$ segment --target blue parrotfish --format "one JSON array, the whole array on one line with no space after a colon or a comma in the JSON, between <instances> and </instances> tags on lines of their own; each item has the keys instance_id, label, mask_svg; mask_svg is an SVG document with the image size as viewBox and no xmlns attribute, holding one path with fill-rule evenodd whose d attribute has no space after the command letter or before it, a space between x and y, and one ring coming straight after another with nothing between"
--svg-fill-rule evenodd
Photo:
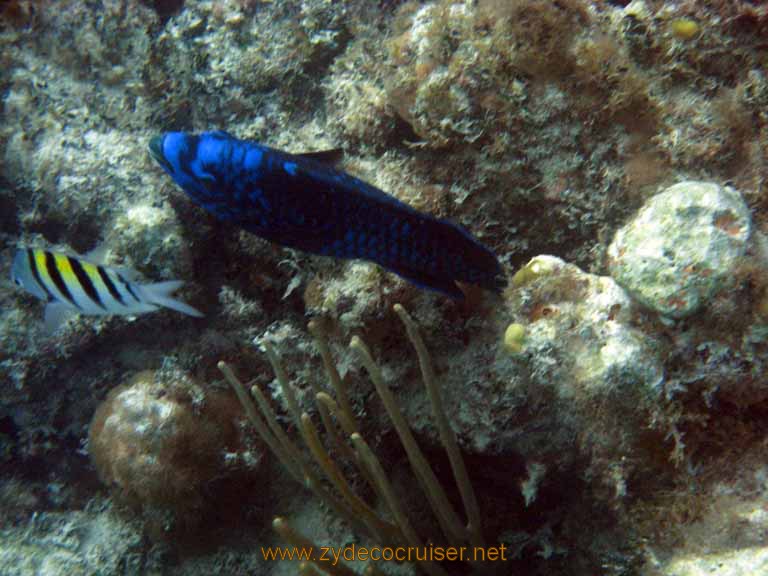
<instances>
[{"instance_id":1,"label":"blue parrotfish","mask_svg":"<svg viewBox=\"0 0 768 576\"><path fill-rule=\"evenodd\" d=\"M202 313L187 304L170 296L184 283L176 280L149 284L140 284L131 280L133 272L107 267L91 261L86 257L77 257L62 253L39 249L25 248L17 251L12 265L11 278L14 283L34 296L47 302L44 315L46 329L53 332L72 312L90 315L137 315L157 310L164 307L192 316L201 317Z\"/></svg>"},{"instance_id":2,"label":"blue parrotfish","mask_svg":"<svg viewBox=\"0 0 768 576\"><path fill-rule=\"evenodd\" d=\"M360 179L316 160L316 154L291 154L251 141L238 139L222 131L198 133L170 132L153 138L149 145L150 153L188 196L220 220L233 223L271 242L310 253L344 259L362 259L374 262L418 285L460 299L464 296L456 282L475 285L498 292L506 285L506 279L495 255L462 227L419 211Z\"/></svg>"}]
</instances>

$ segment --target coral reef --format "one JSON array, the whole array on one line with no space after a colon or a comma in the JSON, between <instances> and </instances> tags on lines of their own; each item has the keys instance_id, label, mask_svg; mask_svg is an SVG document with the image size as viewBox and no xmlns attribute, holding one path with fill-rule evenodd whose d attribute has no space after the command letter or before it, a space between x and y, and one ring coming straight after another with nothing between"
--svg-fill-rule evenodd
<instances>
[{"instance_id":1,"label":"coral reef","mask_svg":"<svg viewBox=\"0 0 768 576\"><path fill-rule=\"evenodd\" d=\"M615 498L622 499L632 463L641 460L635 452L643 450L643 429L662 390L664 371L656 341L632 325L639 312L628 295L613 279L588 274L553 256L538 256L519 270L513 281L517 286L511 292L508 304L518 323L510 326L524 326L525 337L509 360L525 369L528 377L522 382L530 391L529 402L537 406L539 414L552 412L558 426L577 434L579 449L590 456L593 475L614 491ZM561 465L560 456L551 461L552 453L531 451L525 455L535 462ZM570 446L564 442L562 455L572 454ZM550 451L557 445L554 437L548 440ZM622 453L621 464L614 457Z\"/></svg>"},{"instance_id":2,"label":"coral reef","mask_svg":"<svg viewBox=\"0 0 768 576\"><path fill-rule=\"evenodd\" d=\"M95 412L89 434L89 450L102 481L113 488L117 500L138 511L153 537L179 539L199 534L205 523L210 521L215 500L215 516L219 521L234 512L226 508L241 505L235 494L222 495L238 488L244 500L247 494L243 477L254 475L261 457L257 446L249 446L237 425L238 412L232 398L218 391L205 391L179 370L143 371L124 385L114 388ZM210 538L210 529L205 527L206 536Z\"/></svg>"},{"instance_id":3,"label":"coral reef","mask_svg":"<svg viewBox=\"0 0 768 576\"><path fill-rule=\"evenodd\" d=\"M31 576L43 573L50 574L116 574L122 572L138 573L155 569L162 565L160 557L149 558L142 552L143 546L141 531L137 525L121 517L109 502L93 501L86 510L68 513L54 512L43 512L18 526L3 528L0 532L0 573L18 576Z\"/></svg>"},{"instance_id":4,"label":"coral reef","mask_svg":"<svg viewBox=\"0 0 768 576\"><path fill-rule=\"evenodd\" d=\"M266 343L266 351L288 403L291 414L311 454L333 488L331 492L322 485L316 473L278 425L273 411L259 388L253 386L251 393L258 407L227 364L220 362L219 367L236 392L251 422L270 449L296 480L304 483L329 507L354 525L364 529L384 546L408 546L415 550L424 548L423 540L416 532L382 464L361 435L344 386L330 355L327 342L321 328L311 322L310 327L322 355L329 381L337 397L318 391L315 398L327 438L339 455L346 455L385 505L392 518L391 522L377 515L374 509L353 492L339 467L331 457L308 413L301 413L283 367L271 346ZM460 492L466 518L466 526L461 521L415 439L367 346L355 336L349 344L358 354L370 376L407 454L412 469L442 530L442 538L454 546L471 544L475 547L483 547L484 540L478 503L453 431L442 408L442 401L429 354L414 321L399 303L393 307L401 320L418 356L423 379L429 397L431 410ZM283 518L277 517L273 522L276 531L293 544L310 548L312 543L289 527ZM428 575L438 576L446 574L439 565L431 560L423 560L419 565ZM318 559L313 560L323 570L327 565Z\"/></svg>"},{"instance_id":5,"label":"coral reef","mask_svg":"<svg viewBox=\"0 0 768 576\"><path fill-rule=\"evenodd\" d=\"M0 279L0 541L0 573L132 573L274 575L293 573L297 565L264 561L259 547L280 543L268 521L280 514L318 546L363 542L366 537L290 480L290 473L244 435L241 410L216 369L222 359L270 397L275 417L289 438L301 433L287 398L253 341L269 343L289 369L299 411L316 421L326 355L332 354L354 418L422 535L441 534L376 389L346 342L355 336L368 344L407 424L453 507L461 502L410 344L391 308L398 301L411 311L429 347L444 411L476 491L486 538L509 545L516 574L672 576L764 571L765 443L768 360L768 84L765 71L768 6L758 2L542 0L449 0L374 2L215 0L17 0L0 4ZM340 150L338 165L417 208L462 225L495 251L516 280L501 299L470 293L462 303L425 293L372 265L321 258L286 250L216 222L186 200L152 163L145 146L153 134L169 129L226 131L293 152ZM41 305L15 289L6 278L17 246L47 246L82 253L106 243L110 266L131 267L152 280L183 279L188 300L207 315L198 321L164 313L141 317L77 318L53 337L42 333ZM357 493L388 523L395 519L343 449L331 440L329 453ZM173 548L185 525L210 527L213 545L192 556ZM327 351L305 333L308 319L328 334ZM132 504L139 523L113 513L111 501ZM259 468L229 466L250 451ZM99 417L126 427L88 426L100 404ZM138 405L133 413L118 398L132 390ZM167 538L143 539L142 528ZM143 437L129 423L146 423Z\"/></svg>"},{"instance_id":6,"label":"coral reef","mask_svg":"<svg viewBox=\"0 0 768 576\"><path fill-rule=\"evenodd\" d=\"M658 494L644 503L637 503L630 513L639 526L662 537L652 544L652 559L645 574L652 576L697 576L707 574L722 576L742 574L762 574L766 568L765 534L768 529L768 517L765 511L766 485L765 451L766 445L764 440L745 453L732 454L717 460L717 467L698 475L694 481L695 491L689 491L685 502L668 492ZM739 470L736 474L723 475L724 470ZM659 521L662 514L668 517L667 521Z\"/></svg>"}]
</instances>

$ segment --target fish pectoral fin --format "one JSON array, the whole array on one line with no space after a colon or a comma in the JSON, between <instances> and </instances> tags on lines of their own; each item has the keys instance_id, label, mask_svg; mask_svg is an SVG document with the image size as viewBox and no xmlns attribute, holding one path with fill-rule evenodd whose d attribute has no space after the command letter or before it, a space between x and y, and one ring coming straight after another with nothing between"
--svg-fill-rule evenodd
<instances>
[{"instance_id":1,"label":"fish pectoral fin","mask_svg":"<svg viewBox=\"0 0 768 576\"><path fill-rule=\"evenodd\" d=\"M420 287L438 291L456 300L464 300L464 294L453 279L432 275L427 272L409 269L388 268L393 272Z\"/></svg>"},{"instance_id":2,"label":"fish pectoral fin","mask_svg":"<svg viewBox=\"0 0 768 576\"><path fill-rule=\"evenodd\" d=\"M57 330L74 314L73 310L61 302L54 301L47 304L44 311L44 326L46 333L51 334Z\"/></svg>"}]
</instances>

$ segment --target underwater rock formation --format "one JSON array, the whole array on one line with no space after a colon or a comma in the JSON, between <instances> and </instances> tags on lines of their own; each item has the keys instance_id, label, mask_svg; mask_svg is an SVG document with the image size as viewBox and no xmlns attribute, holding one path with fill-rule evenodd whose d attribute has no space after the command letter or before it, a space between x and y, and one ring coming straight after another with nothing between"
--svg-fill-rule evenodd
<instances>
[{"instance_id":1,"label":"underwater rock formation","mask_svg":"<svg viewBox=\"0 0 768 576\"><path fill-rule=\"evenodd\" d=\"M662 573L665 576L740 576L748 574L753 575L768 573L768 548L748 548L737 551L732 551L700 557L679 558L671 562Z\"/></svg>"},{"instance_id":2,"label":"underwater rock formation","mask_svg":"<svg viewBox=\"0 0 768 576\"><path fill-rule=\"evenodd\" d=\"M696 487L686 495L661 494L651 495L645 504L646 510L657 509L657 517L638 517L638 525L656 524L652 529L657 535L649 550L652 561L644 574L651 576L723 576L762 575L768 573L768 547L765 542L768 531L768 513L765 508L765 501L768 496L768 469L766 465L766 445L764 440L761 445L714 460L710 471L697 474L693 483ZM676 518L682 514L689 516L684 523L664 521L661 516Z\"/></svg>"},{"instance_id":3,"label":"underwater rock formation","mask_svg":"<svg viewBox=\"0 0 768 576\"><path fill-rule=\"evenodd\" d=\"M612 278L588 274L558 258L546 255L534 257L517 275L520 293L514 296L519 306L514 312L526 320L525 340L520 353L529 354L535 380L558 382L558 395L563 398L598 396L613 397L615 402L623 403L636 395L640 397L657 393L663 372L650 338L632 326L633 304L627 294ZM558 378L551 370L561 374Z\"/></svg>"},{"instance_id":4,"label":"underwater rock formation","mask_svg":"<svg viewBox=\"0 0 768 576\"><path fill-rule=\"evenodd\" d=\"M207 403L198 414L196 399L214 397L225 387L215 365L222 359L270 395L276 416L285 427L286 405L266 361L252 349L255 337L271 342L289 369L300 406L315 418L313 383L323 383L321 358L304 328L310 319L322 324L360 424L414 518L427 518L384 409L346 342L355 334L367 342L409 425L441 481L450 475L412 355L390 307L398 301L411 310L431 351L445 409L467 465L489 535L515 547L514 573L535 576L645 576L741 566L760 556L764 477L751 465L762 463L768 405L768 244L764 238L768 208L768 77L765 71L768 4L759 2L543 0L429 0L418 2L207 0L12 0L0 6L0 353L0 500L3 546L0 574L21 567L70 573L271 576L293 573L296 566L263 561L258 546L275 542L267 519L283 512L319 545L356 542L350 527L297 488L269 455L239 476L220 460L226 447L209 448L192 475L211 478L212 468L243 485L227 491L217 479L189 495L206 510L231 494L251 522L233 523L161 501L133 507L157 527L168 519L221 531L220 549L194 557L156 552L166 545L100 519L125 545L89 547L101 533L86 517L105 499L126 501L100 484L87 452L88 422L111 389L143 370L195 373L194 398L148 382L138 397L160 409L168 402L178 417L208 431ZM174 189L145 153L151 134L170 129L225 131L291 152L338 150L338 166L422 211L464 226L495 251L508 273L523 268L516 287L498 297L457 305L363 263L344 263L282 249L213 221ZM176 315L74 319L52 338L40 330L40 306L7 280L13 252L21 245L85 252L106 241L110 266L127 266L152 279L181 278L205 318L194 322ZM673 217L671 199L653 213L657 232L630 229L633 215L655 195L682 180L718 188L693 200L701 220L689 210ZM623 256L627 270L606 266L609 244L624 225ZM105 469L140 463L140 453L103 451ZM643 275L642 241L657 250L652 279ZM134 480L101 472L139 497ZM244 501L242 488L259 481L258 499ZM743 200L728 201L725 183L739 191ZM733 488L735 476L751 477L753 485Z\"/></svg>"},{"instance_id":5,"label":"underwater rock formation","mask_svg":"<svg viewBox=\"0 0 768 576\"><path fill-rule=\"evenodd\" d=\"M596 475L615 489L614 497L623 498L627 470L618 470L621 459L637 449L641 432L660 393L664 371L655 340L632 325L638 311L627 293L612 278L588 274L556 257L543 255L534 258L515 275L508 305L514 319L512 330L518 334L510 361L525 367L529 406L535 408L541 421L549 414L558 433L550 436L550 448L569 430L579 439L573 446L564 443L557 459L543 459L530 452L526 457L539 462L564 462L579 452L590 454ZM506 338L506 350L509 355L509 342Z\"/></svg>"},{"instance_id":6,"label":"underwater rock formation","mask_svg":"<svg viewBox=\"0 0 768 576\"><path fill-rule=\"evenodd\" d=\"M609 271L614 278L642 303L665 316L680 318L692 314L727 285L746 249L751 230L751 218L748 208L736 190L713 183L687 181L672 186L649 200L632 220L619 230L608 249Z\"/></svg>"},{"instance_id":7,"label":"underwater rock formation","mask_svg":"<svg viewBox=\"0 0 768 576\"><path fill-rule=\"evenodd\" d=\"M205 391L186 375L175 371L146 371L138 374L128 382L113 389L95 413L89 435L89 450L102 481L113 488L117 500L138 511L143 518L150 533L156 538L181 538L196 534L213 511L224 515L221 493L237 485L232 479L255 472L261 457L259 449L246 443L237 424L240 413L236 400L229 395L214 391ZM219 497L215 497L214 480L219 484ZM233 503L231 493L224 502Z\"/></svg>"},{"instance_id":8,"label":"underwater rock formation","mask_svg":"<svg viewBox=\"0 0 768 576\"><path fill-rule=\"evenodd\" d=\"M162 565L160 557L148 559L142 551L144 545L140 527L137 522L127 520L115 510L113 505L107 499L96 499L85 510L62 512L41 512L33 518L16 526L0 528L0 574L12 576L38 576L42 574L61 575L140 573Z\"/></svg>"}]
</instances>

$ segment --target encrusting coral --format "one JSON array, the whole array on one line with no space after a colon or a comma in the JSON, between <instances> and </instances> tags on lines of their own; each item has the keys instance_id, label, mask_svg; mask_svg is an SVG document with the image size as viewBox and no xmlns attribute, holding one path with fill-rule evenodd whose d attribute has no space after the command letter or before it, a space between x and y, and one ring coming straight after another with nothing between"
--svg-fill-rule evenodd
<instances>
[{"instance_id":1,"label":"encrusting coral","mask_svg":"<svg viewBox=\"0 0 768 576\"><path fill-rule=\"evenodd\" d=\"M380 461L360 433L342 381L331 358L324 334L316 323L310 323L310 329L318 345L329 380L336 393L338 402L328 394L315 389L317 407L327 434L338 453L347 456L389 511L393 521L382 518L374 509L353 492L340 467L331 457L308 413L300 413L294 393L283 368L271 345L265 341L265 350L285 396L289 412L314 460L326 477L326 481L321 480L316 469L289 438L278 424L274 413L261 390L255 386L250 391L258 406L258 410L243 386L226 363L220 361L219 368L237 393L249 419L267 445L293 477L311 490L335 512L385 545L400 545L424 550L424 543L409 520ZM463 502L467 523L462 522L416 441L395 399L365 343L356 335L349 343L368 373L402 443L413 471L448 543L454 546L470 544L479 547L483 545L480 511L457 441L444 412L439 389L428 353L415 322L401 305L397 304L393 307L402 322L418 357L423 380L441 441L446 451ZM284 518L277 517L272 525L287 540L297 546L307 545L308 541L289 526ZM423 561L418 564L429 576L439 576L447 573L440 565L431 561ZM353 573L343 565L332 566L318 561L319 567L333 574L348 576ZM352 448L343 441L330 415L335 416L344 433L351 440Z\"/></svg>"},{"instance_id":2,"label":"encrusting coral","mask_svg":"<svg viewBox=\"0 0 768 576\"><path fill-rule=\"evenodd\" d=\"M513 288L507 292L507 303L514 319L504 334L504 350L511 364L525 367L531 391L528 402L537 406L537 418L543 422L546 414L556 414L546 434L546 441L527 453L532 462L546 462L549 468L560 466L560 458L574 455L570 441L575 438L580 452L588 456L591 476L597 489L606 490L606 500L621 501L626 495L626 481L634 472L629 465L643 450L643 431L663 389L664 369L656 340L636 327L639 309L627 292L610 277L590 274L556 257L541 255L534 258L513 276ZM617 454L634 457L616 459ZM536 437L536 433L528 433L529 440ZM553 451L558 444L563 448Z\"/></svg>"},{"instance_id":3,"label":"encrusting coral","mask_svg":"<svg viewBox=\"0 0 768 576\"><path fill-rule=\"evenodd\" d=\"M206 517L213 513L212 502L216 502L216 514L226 515L226 502L238 501L234 498L215 500L209 497L214 481L230 490L237 486L244 486L242 474L256 470L261 457L258 447L249 446L236 423L242 411L233 397L220 391L203 391L189 376L176 370L142 371L126 383L115 388L97 409L90 428L89 450L102 481L113 487L117 500L140 514L150 534L156 539L193 537L198 535Z\"/></svg>"}]
</instances>

